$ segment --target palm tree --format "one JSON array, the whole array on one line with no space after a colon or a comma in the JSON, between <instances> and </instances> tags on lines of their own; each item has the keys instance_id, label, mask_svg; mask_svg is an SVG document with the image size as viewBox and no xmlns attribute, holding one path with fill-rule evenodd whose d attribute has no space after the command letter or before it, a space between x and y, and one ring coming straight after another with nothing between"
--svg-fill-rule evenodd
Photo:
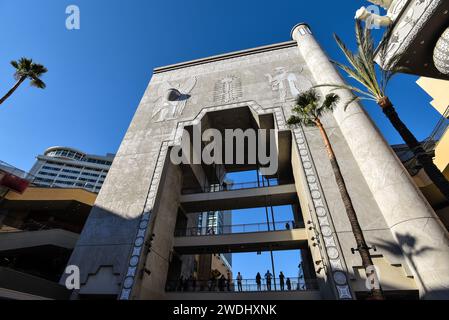
<instances>
[{"instance_id":1,"label":"palm tree","mask_svg":"<svg viewBox=\"0 0 449 320\"><path fill-rule=\"evenodd\" d=\"M449 182L433 162L432 158L424 149L417 139L400 118L388 96L386 94L386 89L389 82L396 73L405 71L405 68L398 67L397 63L403 56L397 55L387 60L388 48L387 40L383 42L378 50L381 64L384 68L380 68L379 72L376 71L375 60L376 51L370 29L367 27L363 28L361 21L357 20L356 25L356 32L357 52L353 53L348 48L337 35L334 35L335 39L350 65L346 65L334 61L334 63L352 78L361 84L363 89L349 85L335 84L324 84L316 87L325 86L337 89L348 89L354 94L354 98L347 102L346 107L351 103L358 100L370 100L376 102L412 152L426 173L447 200L449 200Z\"/></svg>"},{"instance_id":2,"label":"palm tree","mask_svg":"<svg viewBox=\"0 0 449 320\"><path fill-rule=\"evenodd\" d=\"M15 85L7 92L5 96L0 99L0 104L7 100L17 89L27 78L31 80L30 85L42 89L46 87L45 83L39 78L48 71L43 65L34 63L32 59L22 58L18 61L11 61L11 65L16 69L14 76L17 81Z\"/></svg>"},{"instance_id":3,"label":"palm tree","mask_svg":"<svg viewBox=\"0 0 449 320\"><path fill-rule=\"evenodd\" d=\"M308 126L314 126L318 127L323 139L329 158L338 188L347 213L356 242L358 251L362 260L362 264L368 278L372 275L372 271L368 271L374 266L361 228L350 196L348 191L334 152L326 131L320 119L326 112L332 111L340 99L339 96L333 93L327 95L322 103L320 103L321 98L314 88L301 94L297 97L296 104L292 110L294 115L289 118L288 123L291 126L302 124ZM379 288L372 288L371 297L375 299L383 300L383 292L379 285Z\"/></svg>"}]
</instances>

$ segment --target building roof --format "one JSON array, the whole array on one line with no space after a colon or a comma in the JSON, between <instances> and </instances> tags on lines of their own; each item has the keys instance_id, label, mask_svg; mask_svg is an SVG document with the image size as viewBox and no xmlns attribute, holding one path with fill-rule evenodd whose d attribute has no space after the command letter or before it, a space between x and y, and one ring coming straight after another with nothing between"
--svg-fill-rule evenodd
<instances>
[{"instance_id":1,"label":"building roof","mask_svg":"<svg viewBox=\"0 0 449 320\"><path fill-rule=\"evenodd\" d=\"M285 42L264 46L243 50L222 54L199 59L192 60L166 66L159 67L154 69L154 74L180 69L187 67L209 63L228 59L250 55L264 52L269 51L282 49L291 47L295 47L298 43L295 41L289 41Z\"/></svg>"},{"instance_id":2,"label":"building roof","mask_svg":"<svg viewBox=\"0 0 449 320\"><path fill-rule=\"evenodd\" d=\"M97 194L88 191L84 189L78 188L57 188L35 187L29 187L23 194L19 194L14 192L8 192L4 199L11 201L76 201L85 204L89 206L93 206L96 200Z\"/></svg>"}]
</instances>

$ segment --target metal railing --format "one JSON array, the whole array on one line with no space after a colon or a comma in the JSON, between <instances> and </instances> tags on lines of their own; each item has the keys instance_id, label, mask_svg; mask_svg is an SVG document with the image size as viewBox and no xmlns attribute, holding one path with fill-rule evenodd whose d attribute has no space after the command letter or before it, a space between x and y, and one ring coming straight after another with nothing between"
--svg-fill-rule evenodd
<instances>
[{"instance_id":1,"label":"metal railing","mask_svg":"<svg viewBox=\"0 0 449 320\"><path fill-rule=\"evenodd\" d=\"M449 105L439 120L431 134L426 140L423 144L423 146L424 150L428 150L433 147L434 149L449 128Z\"/></svg>"},{"instance_id":2,"label":"metal railing","mask_svg":"<svg viewBox=\"0 0 449 320\"><path fill-rule=\"evenodd\" d=\"M169 280L166 285L166 292L183 292L187 293L198 292L230 293L269 292L281 292L304 291L318 290L318 287L316 279L290 278L285 277L282 283L279 278L268 280L262 278L259 282L255 279L243 279L239 282L236 278L230 281L226 279L219 279L199 280L193 279L181 280Z\"/></svg>"},{"instance_id":3,"label":"metal railing","mask_svg":"<svg viewBox=\"0 0 449 320\"><path fill-rule=\"evenodd\" d=\"M421 143L421 146L427 154L433 158L435 155L435 151L441 139L449 129L449 105L446 110L435 126L430 136ZM407 145L397 145L394 149L397 154L411 175L414 176L422 169L421 165L418 161L413 151L409 149Z\"/></svg>"},{"instance_id":4,"label":"metal railing","mask_svg":"<svg viewBox=\"0 0 449 320\"><path fill-rule=\"evenodd\" d=\"M234 183L230 184L214 185L208 187L200 188L186 188L182 190L182 194L212 193L215 192L232 191L239 190L260 188L276 186L291 183L291 181L280 181L276 179L270 179L268 180L258 181L252 182Z\"/></svg>"},{"instance_id":5,"label":"metal railing","mask_svg":"<svg viewBox=\"0 0 449 320\"><path fill-rule=\"evenodd\" d=\"M68 231L74 233L80 234L82 228L78 226L78 227L60 220L44 221L39 221L32 219L28 219L23 222L17 225L9 225L5 224L0 227L0 234L13 233L24 233L40 231L57 230L61 230Z\"/></svg>"},{"instance_id":6,"label":"metal railing","mask_svg":"<svg viewBox=\"0 0 449 320\"><path fill-rule=\"evenodd\" d=\"M195 227L191 228L179 229L175 230L175 237L183 237L224 235L244 233L273 232L271 231L285 231L287 230L304 228L304 224L302 221L296 223L293 221L283 221L279 222L244 224L232 225L216 227Z\"/></svg>"},{"instance_id":7,"label":"metal railing","mask_svg":"<svg viewBox=\"0 0 449 320\"><path fill-rule=\"evenodd\" d=\"M0 160L0 170L4 170L3 171L20 178L31 181L32 180L34 179L34 176L27 172L17 168L5 162Z\"/></svg>"}]
</instances>

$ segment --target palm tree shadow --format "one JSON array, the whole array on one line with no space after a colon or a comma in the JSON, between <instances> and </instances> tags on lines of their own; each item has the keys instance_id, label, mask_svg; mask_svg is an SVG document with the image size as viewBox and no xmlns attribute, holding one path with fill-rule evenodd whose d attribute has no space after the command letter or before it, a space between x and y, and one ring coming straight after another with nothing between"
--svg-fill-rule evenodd
<instances>
[{"instance_id":1,"label":"palm tree shadow","mask_svg":"<svg viewBox=\"0 0 449 320\"><path fill-rule=\"evenodd\" d=\"M418 240L413 236L409 234L402 234L396 233L396 237L398 241L398 243L392 241L388 241L380 239L378 240L379 242L375 244L377 248L381 249L388 252L393 255L398 256L405 255L407 259L410 263L413 269L416 270L416 266L415 261L416 257L422 256L426 253L431 251L435 251L435 249L427 246L419 247L418 244ZM422 285L426 294L428 291L424 284L423 280L418 272L416 272L416 276L418 277L419 281Z\"/></svg>"}]
</instances>

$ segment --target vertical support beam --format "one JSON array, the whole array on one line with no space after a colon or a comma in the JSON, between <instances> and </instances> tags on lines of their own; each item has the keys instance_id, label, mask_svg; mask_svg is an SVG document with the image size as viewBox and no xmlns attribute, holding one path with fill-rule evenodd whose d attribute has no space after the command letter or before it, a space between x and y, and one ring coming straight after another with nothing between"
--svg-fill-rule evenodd
<instances>
[{"instance_id":1,"label":"vertical support beam","mask_svg":"<svg viewBox=\"0 0 449 320\"><path fill-rule=\"evenodd\" d=\"M408 262L420 287L420 296L427 299L449 299L449 234L419 190L414 184L411 178L392 150L359 103L353 103L345 110L343 106L344 102L349 100L353 96L346 90L337 91L343 102L334 112L334 117L380 209L384 218ZM345 84L343 80L312 34L309 27L303 23L294 27L292 34L293 39L297 41L299 51L305 60L315 79L316 84ZM323 88L321 93L326 94L332 89Z\"/></svg>"}]
</instances>

